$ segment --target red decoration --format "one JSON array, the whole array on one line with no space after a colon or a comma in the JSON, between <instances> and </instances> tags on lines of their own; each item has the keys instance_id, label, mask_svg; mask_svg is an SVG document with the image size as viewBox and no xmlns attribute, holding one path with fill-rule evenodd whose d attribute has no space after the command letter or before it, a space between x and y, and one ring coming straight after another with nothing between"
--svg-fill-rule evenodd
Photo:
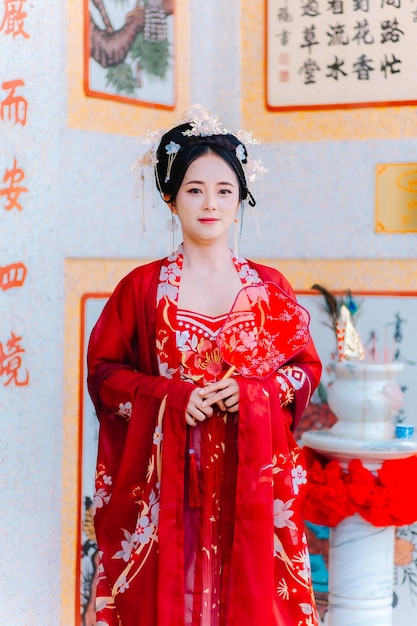
<instances>
[{"instance_id":1,"label":"red decoration","mask_svg":"<svg viewBox=\"0 0 417 626\"><path fill-rule=\"evenodd\" d=\"M216 340L223 360L232 366L227 375L235 369L244 377L266 378L292 357L305 348L309 341L309 315L306 310L274 283L266 282L245 287L240 290L225 323L219 333Z\"/></svg>"},{"instance_id":2,"label":"red decoration","mask_svg":"<svg viewBox=\"0 0 417 626\"><path fill-rule=\"evenodd\" d=\"M346 471L336 460L327 460L310 448L304 447L307 460L308 478L306 496L303 507L303 515L306 520L321 525L333 527L339 524L345 518L357 513L374 526L379 527L408 525L417 521L417 454L404 459L385 461L375 474L366 468L359 459L351 460Z\"/></svg>"},{"instance_id":3,"label":"red decoration","mask_svg":"<svg viewBox=\"0 0 417 626\"><path fill-rule=\"evenodd\" d=\"M0 266L0 289L5 291L11 288L17 288L22 286L25 280L27 272L26 266L21 262L17 262L6 266ZM1 189L0 194L1 196Z\"/></svg>"}]
</instances>

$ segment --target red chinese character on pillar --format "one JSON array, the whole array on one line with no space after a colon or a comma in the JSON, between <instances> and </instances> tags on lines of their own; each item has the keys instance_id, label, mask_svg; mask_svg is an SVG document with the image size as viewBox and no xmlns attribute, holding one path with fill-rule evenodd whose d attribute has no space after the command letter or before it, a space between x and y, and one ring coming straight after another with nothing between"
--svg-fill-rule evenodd
<instances>
[{"instance_id":1,"label":"red chinese character on pillar","mask_svg":"<svg viewBox=\"0 0 417 626\"><path fill-rule=\"evenodd\" d=\"M17 80L7 81L2 83L2 88L5 90L10 90L10 92L3 101L0 102L0 116L3 121L4 119L4 114L6 109L8 109L8 119L12 120L12 114L14 114L14 120L15 124L20 123L23 127L26 123L26 118L28 103L26 99L22 96L15 95L15 91L17 87L24 86L24 81L20 79L15 79Z\"/></svg>"},{"instance_id":2,"label":"red chinese character on pillar","mask_svg":"<svg viewBox=\"0 0 417 626\"><path fill-rule=\"evenodd\" d=\"M4 0L5 11L3 21L0 26L0 31L3 30L5 35L13 34L14 39L17 35L21 35L26 38L30 37L24 30L24 19L28 16L23 10L23 5L27 0Z\"/></svg>"},{"instance_id":3,"label":"red chinese character on pillar","mask_svg":"<svg viewBox=\"0 0 417 626\"><path fill-rule=\"evenodd\" d=\"M17 161L15 157L13 167L11 170L7 170L3 178L3 182L9 186L1 189L0 187L0 196L6 196L7 200L5 207L6 211L15 208L22 211L22 207L18 200L21 193L28 191L26 187L18 185L24 179L25 175L22 169L17 167Z\"/></svg>"},{"instance_id":4,"label":"red chinese character on pillar","mask_svg":"<svg viewBox=\"0 0 417 626\"><path fill-rule=\"evenodd\" d=\"M7 379L3 386L7 386L13 381L16 386L26 386L29 382L29 374L26 369L26 376L19 378L19 374L22 364L22 359L20 355L26 351L20 346L21 337L16 336L12 331L10 338L4 346L0 342L0 376L6 376Z\"/></svg>"},{"instance_id":5,"label":"red chinese character on pillar","mask_svg":"<svg viewBox=\"0 0 417 626\"><path fill-rule=\"evenodd\" d=\"M25 265L21 262L17 262L3 267L0 266L0 289L5 291L12 288L17 288L22 286L25 280L27 273L27 269Z\"/></svg>"}]
</instances>

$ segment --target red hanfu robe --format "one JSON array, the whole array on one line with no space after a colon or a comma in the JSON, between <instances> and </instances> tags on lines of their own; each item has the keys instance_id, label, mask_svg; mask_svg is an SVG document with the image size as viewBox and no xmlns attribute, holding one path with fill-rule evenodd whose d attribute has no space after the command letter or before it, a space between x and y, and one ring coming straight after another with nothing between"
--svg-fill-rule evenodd
<instances>
[{"instance_id":1,"label":"red hanfu robe","mask_svg":"<svg viewBox=\"0 0 417 626\"><path fill-rule=\"evenodd\" d=\"M190 365L193 355L182 346L175 302L181 276L181 254L175 253L172 257L136 268L119 283L92 332L88 352L89 388L100 422L95 501L95 525L100 557L97 588L97 618L102 626L254 626L315 626L317 622L311 585L307 547L299 508L306 476L301 452L291 433L319 381L321 366L312 342L283 368L282 376L272 375L264 381L237 376L240 389L239 416L219 414L203 423L198 435L192 434L199 447L201 506L193 511L189 507L190 431L185 422L185 410L192 387L189 376L198 385L208 381L206 364L201 380ZM251 262L234 260L243 284L259 281L272 281L293 297L293 291L279 271ZM219 533L218 545L209 547L207 559L201 556L208 524L207 494L213 484L219 493L219 506L209 512ZM217 476L211 482L202 467L217 445L222 451L220 464L212 464ZM292 383L293 403L281 406L286 381ZM202 609L208 581L213 608ZM210 373L219 379L223 370L212 358ZM177 351L175 356L169 346L174 339ZM190 587L192 594L191 606L186 591ZM214 449L205 444L213 440ZM219 561L211 565L217 554Z\"/></svg>"}]
</instances>

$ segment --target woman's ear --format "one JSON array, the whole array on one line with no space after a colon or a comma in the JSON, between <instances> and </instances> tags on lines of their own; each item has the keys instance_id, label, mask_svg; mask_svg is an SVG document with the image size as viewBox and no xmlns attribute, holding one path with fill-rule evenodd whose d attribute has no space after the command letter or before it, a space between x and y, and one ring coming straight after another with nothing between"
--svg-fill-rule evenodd
<instances>
[{"instance_id":1,"label":"woman's ear","mask_svg":"<svg viewBox=\"0 0 417 626\"><path fill-rule=\"evenodd\" d=\"M172 214L176 215L177 211L176 210L176 206L174 202L167 202L167 204Z\"/></svg>"},{"instance_id":2,"label":"woman's ear","mask_svg":"<svg viewBox=\"0 0 417 626\"><path fill-rule=\"evenodd\" d=\"M164 195L163 196L163 200L165 201L169 208L171 212L175 214L176 213L175 204L175 203L170 201L170 196L166 194Z\"/></svg>"}]
</instances>

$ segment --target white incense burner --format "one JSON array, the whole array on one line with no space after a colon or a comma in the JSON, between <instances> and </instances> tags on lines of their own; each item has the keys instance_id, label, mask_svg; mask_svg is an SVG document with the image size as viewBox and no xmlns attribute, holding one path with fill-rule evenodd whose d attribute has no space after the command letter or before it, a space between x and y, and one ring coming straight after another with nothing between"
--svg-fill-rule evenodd
<instances>
[{"instance_id":1,"label":"white incense burner","mask_svg":"<svg viewBox=\"0 0 417 626\"><path fill-rule=\"evenodd\" d=\"M366 363L354 361L343 361L335 363L331 366L336 378L328 390L328 404L338 420L330 430L329 434L340 437L358 440L368 440L372 441L391 440L395 437L395 425L392 419L402 406L403 398L402 390L396 381L397 376L403 369L403 363L394 362L388 363Z\"/></svg>"}]
</instances>

